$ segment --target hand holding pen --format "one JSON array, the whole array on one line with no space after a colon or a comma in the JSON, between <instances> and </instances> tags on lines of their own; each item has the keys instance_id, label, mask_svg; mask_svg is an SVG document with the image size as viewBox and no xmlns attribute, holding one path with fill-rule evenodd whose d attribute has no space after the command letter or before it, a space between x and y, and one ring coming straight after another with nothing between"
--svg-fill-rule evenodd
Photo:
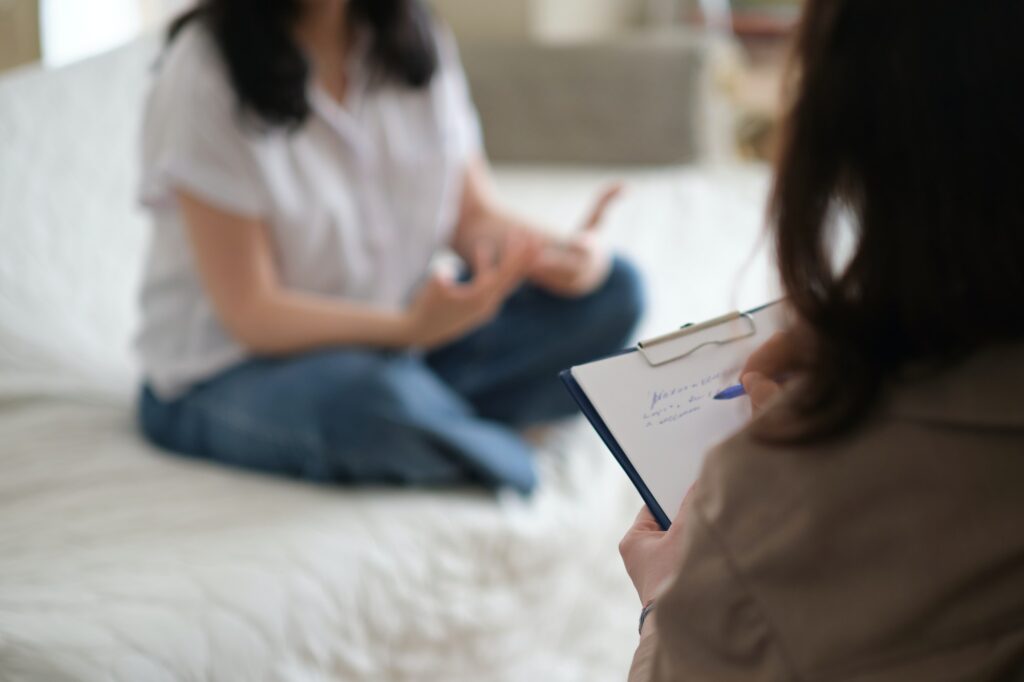
<instances>
[{"instance_id":1,"label":"hand holding pen","mask_svg":"<svg viewBox=\"0 0 1024 682\"><path fill-rule=\"evenodd\" d=\"M797 331L778 332L751 355L740 375L740 384L725 389L713 397L717 400L732 400L746 395L750 398L755 412L762 410L780 393L788 377L803 367L809 354L808 335Z\"/></svg>"}]
</instances>

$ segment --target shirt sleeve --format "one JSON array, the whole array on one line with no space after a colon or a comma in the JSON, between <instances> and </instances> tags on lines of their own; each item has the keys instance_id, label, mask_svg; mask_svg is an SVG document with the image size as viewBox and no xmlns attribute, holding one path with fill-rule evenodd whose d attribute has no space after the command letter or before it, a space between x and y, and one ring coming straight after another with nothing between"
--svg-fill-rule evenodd
<instances>
[{"instance_id":1,"label":"shirt sleeve","mask_svg":"<svg viewBox=\"0 0 1024 682\"><path fill-rule=\"evenodd\" d=\"M439 58L439 79L448 114L446 123L457 157L462 161L484 153L483 135L478 113L473 102L455 38L448 26L438 25L435 31Z\"/></svg>"},{"instance_id":2,"label":"shirt sleeve","mask_svg":"<svg viewBox=\"0 0 1024 682\"><path fill-rule=\"evenodd\" d=\"M162 61L148 99L142 129L142 166L140 196L142 204L154 210L173 206L175 191L184 190L224 210L249 217L263 217L267 207L267 192L262 180L256 150L258 130L247 130L240 114L236 96L227 78L219 56L199 26L192 26L176 39Z\"/></svg>"},{"instance_id":3,"label":"shirt sleeve","mask_svg":"<svg viewBox=\"0 0 1024 682\"><path fill-rule=\"evenodd\" d=\"M719 682L758 680L788 680L794 677L768 619L757 602L745 587L726 549L718 539L714 529L702 514L699 499L690 508L684 537L683 558L677 579L662 596L653 615L657 623L657 631L642 641L634 660L629 682L666 682L684 680L715 680Z\"/></svg>"}]
</instances>

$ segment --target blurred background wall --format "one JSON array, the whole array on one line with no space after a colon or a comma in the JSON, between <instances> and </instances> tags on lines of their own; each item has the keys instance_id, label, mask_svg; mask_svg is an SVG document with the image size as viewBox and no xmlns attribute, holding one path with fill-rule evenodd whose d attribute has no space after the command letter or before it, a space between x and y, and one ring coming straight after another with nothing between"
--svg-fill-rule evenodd
<instances>
[{"instance_id":1,"label":"blurred background wall","mask_svg":"<svg viewBox=\"0 0 1024 682\"><path fill-rule=\"evenodd\" d=\"M41 59L49 66L60 66L108 50L166 22L168 18L188 5L190 0L0 0L0 70ZM460 37L495 39L574 40L610 34L636 21L643 0L502 0L498 2L482 2L478 0L433 0L440 11L453 25Z\"/></svg>"},{"instance_id":2,"label":"blurred background wall","mask_svg":"<svg viewBox=\"0 0 1024 682\"><path fill-rule=\"evenodd\" d=\"M58 66L107 50L165 22L171 16L190 4L190 0L0 0L0 48L3 58L0 69L41 58L50 66ZM583 40L610 35L646 22L662 23L682 16L701 0L503 0L490 2L478 0L430 0L452 25L459 36L470 39L561 41ZM728 4L727 0L702 0L706 4ZM18 60L8 60L7 54L19 54Z\"/></svg>"},{"instance_id":3,"label":"blurred background wall","mask_svg":"<svg viewBox=\"0 0 1024 682\"><path fill-rule=\"evenodd\" d=\"M769 157L777 102L780 36L787 34L800 0L429 0L452 27L458 37L474 98L483 120L487 148L492 159L502 162L593 164L669 164L739 155L758 158ZM59 67L114 48L160 28L194 0L0 0L0 70L39 60L47 67Z\"/></svg>"},{"instance_id":4,"label":"blurred background wall","mask_svg":"<svg viewBox=\"0 0 1024 682\"><path fill-rule=\"evenodd\" d=\"M38 4L37 0L0 0L0 71L38 60L41 54Z\"/></svg>"},{"instance_id":5,"label":"blurred background wall","mask_svg":"<svg viewBox=\"0 0 1024 682\"><path fill-rule=\"evenodd\" d=\"M503 0L499 2L482 2L478 0L433 0L433 3L452 25L457 34L468 39L490 39L503 40L520 39L544 41L582 40L613 34L634 23L638 17L642 0Z\"/></svg>"},{"instance_id":6,"label":"blurred background wall","mask_svg":"<svg viewBox=\"0 0 1024 682\"><path fill-rule=\"evenodd\" d=\"M644 26L664 27L687 22L697 17L710 17L710 24L737 26L741 33L773 32L791 22L800 0L429 0L452 25L460 38L475 40L525 40L541 42L565 42L600 39ZM189 5L191 0L0 0L0 69L41 58L50 66L57 66L108 50L164 23L173 15Z\"/></svg>"}]
</instances>

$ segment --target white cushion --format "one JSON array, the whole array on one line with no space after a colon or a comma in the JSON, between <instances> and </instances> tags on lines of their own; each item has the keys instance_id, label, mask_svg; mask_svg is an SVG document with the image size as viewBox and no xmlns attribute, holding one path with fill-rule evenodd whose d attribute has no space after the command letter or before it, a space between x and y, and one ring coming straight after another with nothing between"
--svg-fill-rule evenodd
<instances>
[{"instance_id":1,"label":"white cushion","mask_svg":"<svg viewBox=\"0 0 1024 682\"><path fill-rule=\"evenodd\" d=\"M135 302L146 223L135 203L136 135L142 98L158 42L150 38L61 70L47 71L35 66L0 79L0 346L0 394L14 390L49 390L75 383L124 392L131 383L132 367L129 345L135 324Z\"/></svg>"}]
</instances>

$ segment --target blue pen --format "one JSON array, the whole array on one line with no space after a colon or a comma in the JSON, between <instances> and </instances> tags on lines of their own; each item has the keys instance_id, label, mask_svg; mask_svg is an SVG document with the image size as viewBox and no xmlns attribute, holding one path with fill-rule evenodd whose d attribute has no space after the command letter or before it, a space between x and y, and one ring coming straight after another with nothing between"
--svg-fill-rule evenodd
<instances>
[{"instance_id":1,"label":"blue pen","mask_svg":"<svg viewBox=\"0 0 1024 682\"><path fill-rule=\"evenodd\" d=\"M744 387L741 383L736 385L726 388L713 397L714 400L730 400L747 395ZM778 384L783 384L788 381L791 376L791 373L783 373L774 377L774 381Z\"/></svg>"},{"instance_id":2,"label":"blue pen","mask_svg":"<svg viewBox=\"0 0 1024 682\"><path fill-rule=\"evenodd\" d=\"M730 400L741 397L746 395L745 387L741 384L737 384L737 385L726 388L714 396L714 400Z\"/></svg>"}]
</instances>

